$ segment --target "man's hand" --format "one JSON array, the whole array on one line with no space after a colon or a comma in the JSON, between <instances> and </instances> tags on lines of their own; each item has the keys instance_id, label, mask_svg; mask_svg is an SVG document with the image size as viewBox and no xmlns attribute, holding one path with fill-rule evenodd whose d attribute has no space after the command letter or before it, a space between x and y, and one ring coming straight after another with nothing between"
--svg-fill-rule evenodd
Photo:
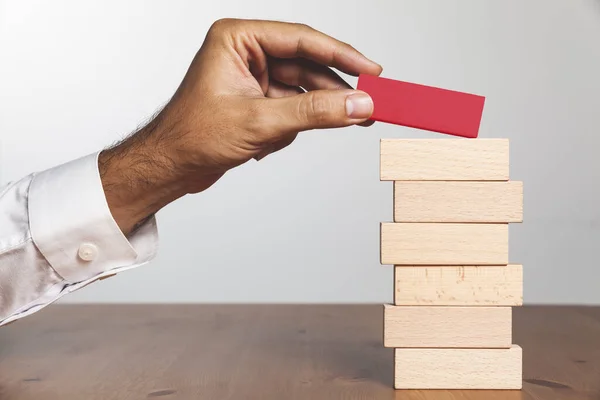
<instances>
[{"instance_id":1,"label":"man's hand","mask_svg":"<svg viewBox=\"0 0 600 400\"><path fill-rule=\"evenodd\" d=\"M212 27L173 98L149 124L115 147L102 152L99 161L100 172L110 209L123 232L129 233L137 223L172 201L188 193L197 193L211 186L227 171L253 158L258 160L289 145L299 132L322 128L334 128L366 123L373 110L372 101L367 94L351 89L330 67L355 76L361 73L380 75L382 68L350 46L304 25L268 21L228 20L217 21Z\"/></svg>"}]
</instances>

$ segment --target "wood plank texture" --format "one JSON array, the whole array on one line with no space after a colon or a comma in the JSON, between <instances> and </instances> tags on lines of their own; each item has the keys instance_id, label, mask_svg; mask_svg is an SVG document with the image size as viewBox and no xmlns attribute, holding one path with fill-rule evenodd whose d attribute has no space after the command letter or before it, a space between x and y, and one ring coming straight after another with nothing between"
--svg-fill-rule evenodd
<instances>
[{"instance_id":1,"label":"wood plank texture","mask_svg":"<svg viewBox=\"0 0 600 400\"><path fill-rule=\"evenodd\" d=\"M381 264L410 265L508 265L508 224L496 224L408 223L381 223Z\"/></svg>"},{"instance_id":2,"label":"wood plank texture","mask_svg":"<svg viewBox=\"0 0 600 400\"><path fill-rule=\"evenodd\" d=\"M395 305L416 306L521 306L523 301L523 272L522 265L510 265L506 266L395 266L395 274L394 301Z\"/></svg>"},{"instance_id":3,"label":"wood plank texture","mask_svg":"<svg viewBox=\"0 0 600 400\"><path fill-rule=\"evenodd\" d=\"M384 305L384 347L405 348L509 348L512 343L512 309L508 307L419 307Z\"/></svg>"},{"instance_id":4,"label":"wood plank texture","mask_svg":"<svg viewBox=\"0 0 600 400\"><path fill-rule=\"evenodd\" d=\"M508 349L395 349L395 388L400 389L522 389L522 349L516 345Z\"/></svg>"},{"instance_id":5,"label":"wood plank texture","mask_svg":"<svg viewBox=\"0 0 600 400\"><path fill-rule=\"evenodd\" d=\"M394 185L394 222L444 222L467 223L518 223L523 221L523 183L519 181L495 182L462 182L442 181L438 182L416 181L396 181Z\"/></svg>"},{"instance_id":6,"label":"wood plank texture","mask_svg":"<svg viewBox=\"0 0 600 400\"><path fill-rule=\"evenodd\" d=\"M414 181L507 181L509 177L509 139L382 139L380 143L380 180L385 181Z\"/></svg>"},{"instance_id":7,"label":"wood plank texture","mask_svg":"<svg viewBox=\"0 0 600 400\"><path fill-rule=\"evenodd\" d=\"M210 305L206 304L188 305L78 305L56 304L0 330L0 387L3 398L25 400L233 399L390 400L581 400L600 399L600 307L570 306L526 306L513 308L514 342L523 348L523 390L394 390L394 349L383 347L382 305ZM104 291L112 285L109 280L95 284L105 286ZM437 361L432 368L443 371Z\"/></svg>"}]
</instances>

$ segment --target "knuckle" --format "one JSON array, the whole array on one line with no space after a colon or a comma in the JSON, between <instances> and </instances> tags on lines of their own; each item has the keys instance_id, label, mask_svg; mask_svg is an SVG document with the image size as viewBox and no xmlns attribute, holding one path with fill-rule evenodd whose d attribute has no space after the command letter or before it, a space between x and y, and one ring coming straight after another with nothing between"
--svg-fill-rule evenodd
<instances>
[{"instance_id":1,"label":"knuckle","mask_svg":"<svg viewBox=\"0 0 600 400\"><path fill-rule=\"evenodd\" d=\"M331 103L327 97L317 95L313 92L309 92L309 93L303 105L301 112L304 117L308 120L316 123L320 125L325 123L329 120L331 107Z\"/></svg>"},{"instance_id":2,"label":"knuckle","mask_svg":"<svg viewBox=\"0 0 600 400\"><path fill-rule=\"evenodd\" d=\"M222 18L217 20L210 26L209 32L214 34L218 34L222 33L238 23L239 22L235 19L231 18Z\"/></svg>"},{"instance_id":3,"label":"knuckle","mask_svg":"<svg viewBox=\"0 0 600 400\"><path fill-rule=\"evenodd\" d=\"M344 41L340 41L340 45L342 49L346 50L350 50L353 51L358 52L358 50L350 44L349 43Z\"/></svg>"},{"instance_id":4,"label":"knuckle","mask_svg":"<svg viewBox=\"0 0 600 400\"><path fill-rule=\"evenodd\" d=\"M300 29L306 31L312 30L311 26L305 23L294 23L295 26Z\"/></svg>"}]
</instances>

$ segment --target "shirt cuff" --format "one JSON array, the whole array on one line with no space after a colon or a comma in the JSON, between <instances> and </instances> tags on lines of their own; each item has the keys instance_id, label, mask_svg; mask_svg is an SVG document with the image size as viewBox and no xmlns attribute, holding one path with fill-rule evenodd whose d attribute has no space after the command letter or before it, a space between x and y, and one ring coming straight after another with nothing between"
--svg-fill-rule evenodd
<instances>
[{"instance_id":1,"label":"shirt cuff","mask_svg":"<svg viewBox=\"0 0 600 400\"><path fill-rule=\"evenodd\" d=\"M157 230L154 215L149 219L128 238L122 232L110 212L103 189L98 168L98 152L39 173L34 176L29 191L29 217L32 240L54 270L69 284L73 284L85 281L114 270L118 272L146 262L155 256L157 248Z\"/></svg>"}]
</instances>

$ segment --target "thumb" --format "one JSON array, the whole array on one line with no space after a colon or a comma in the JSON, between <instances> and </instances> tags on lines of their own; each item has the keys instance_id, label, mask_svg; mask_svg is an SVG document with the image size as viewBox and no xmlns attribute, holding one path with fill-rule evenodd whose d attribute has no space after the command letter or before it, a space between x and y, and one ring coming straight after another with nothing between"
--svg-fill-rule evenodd
<instances>
[{"instance_id":1,"label":"thumb","mask_svg":"<svg viewBox=\"0 0 600 400\"><path fill-rule=\"evenodd\" d=\"M285 132L297 132L315 129L321 129L343 127L364 122L370 117L373 111L373 102L369 95L362 91L348 90L316 90L297 95L274 99L269 99L271 107L279 116L276 129Z\"/></svg>"}]
</instances>

